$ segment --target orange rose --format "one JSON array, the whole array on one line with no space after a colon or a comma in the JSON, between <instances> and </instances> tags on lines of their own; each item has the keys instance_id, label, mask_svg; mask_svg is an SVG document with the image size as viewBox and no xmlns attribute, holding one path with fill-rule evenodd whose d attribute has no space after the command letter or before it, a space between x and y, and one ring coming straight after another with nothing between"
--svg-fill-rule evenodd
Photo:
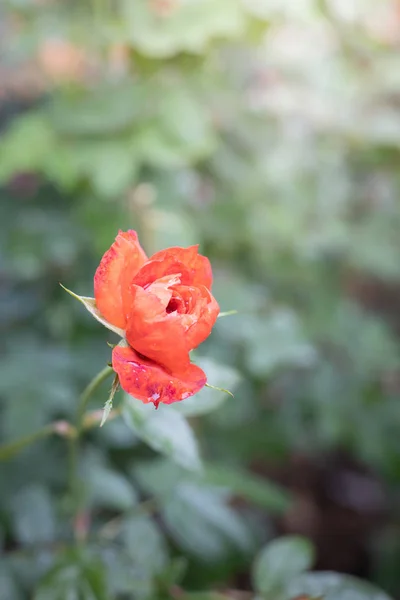
<instances>
[{"instance_id":1,"label":"orange rose","mask_svg":"<svg viewBox=\"0 0 400 600\"><path fill-rule=\"evenodd\" d=\"M200 368L190 362L189 353L208 337L219 314L219 306L210 291L212 283L212 273L209 261L206 257L199 255L197 245L188 248L174 247L157 252L149 260L139 243L136 232L120 232L112 246L104 255L94 276L94 290L97 309L104 320L124 332L127 345L113 348L112 362L113 368L118 375L121 386L126 392L145 403L152 402L157 406L160 402L171 403L182 400L198 392L206 383L206 376Z\"/></svg>"}]
</instances>

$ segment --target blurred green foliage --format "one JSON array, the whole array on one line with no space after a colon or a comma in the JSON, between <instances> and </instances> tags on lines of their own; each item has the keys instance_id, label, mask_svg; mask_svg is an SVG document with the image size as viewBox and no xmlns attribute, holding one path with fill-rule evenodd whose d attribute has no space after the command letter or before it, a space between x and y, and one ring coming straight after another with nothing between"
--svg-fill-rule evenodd
<instances>
[{"instance_id":1,"label":"blurred green foliage","mask_svg":"<svg viewBox=\"0 0 400 600\"><path fill-rule=\"evenodd\" d=\"M269 0L133 0L81 2L6 0L0 8L0 139L1 222L0 253L2 345L0 371L1 440L4 445L34 434L56 420L61 426L0 465L0 588L3 600L140 599L222 600L231 597L255 558L252 584L243 584L260 598L325 597L330 600L386 599L385 595L349 576L304 572L313 567L311 545L300 537L277 539L261 550L298 508L299 495L270 480L271 465L287 465L295 455L319 464L342 451L384 486L385 520L367 536L370 578L394 595L400 591L397 496L400 482L399 334L400 268L400 65L399 61L400 7L397 0L365 1L307 0L292 3ZM120 229L136 228L148 253L168 246L198 243L214 264L214 291L223 311L237 309L239 314L221 319L195 359L204 366L210 383L234 391L235 399L208 388L182 403L154 410L120 394L115 403L124 416L85 431L79 450L79 498L73 497L65 421L75 421L79 393L109 359L113 334L105 330L58 286L59 281L83 296L92 296L92 276L100 258ZM346 510L379 511L383 502L359 480L340 478L330 492ZM108 397L105 384L95 394L89 408L99 411ZM70 526L75 502L81 509Z\"/></svg>"}]
</instances>

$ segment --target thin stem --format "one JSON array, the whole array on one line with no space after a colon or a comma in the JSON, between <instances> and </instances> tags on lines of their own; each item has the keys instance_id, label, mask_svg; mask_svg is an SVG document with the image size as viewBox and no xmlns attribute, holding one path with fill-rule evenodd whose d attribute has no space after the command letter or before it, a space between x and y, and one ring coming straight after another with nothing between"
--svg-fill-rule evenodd
<instances>
[{"instance_id":1,"label":"thin stem","mask_svg":"<svg viewBox=\"0 0 400 600\"><path fill-rule=\"evenodd\" d=\"M82 431L89 429L95 425L97 421L101 421L101 413L96 411L94 415L89 415L85 417L85 412L89 401L92 395L103 382L114 372L112 368L107 366L93 378L81 395L78 405L76 423L76 427L65 421L56 421L31 434L11 442L0 447L0 461L7 460L28 446L35 442L54 434L67 438L69 442L69 484L73 506L74 518L79 510L79 492L78 459L79 442ZM118 416L121 411L113 411L112 417Z\"/></svg>"},{"instance_id":2,"label":"thin stem","mask_svg":"<svg viewBox=\"0 0 400 600\"><path fill-rule=\"evenodd\" d=\"M114 372L111 367L107 366L95 376L82 393L79 400L77 412L76 427L76 435L70 438L69 451L69 484L74 516L74 521L79 509L80 502L79 495L78 459L80 436L85 427L85 412L89 401L92 395L103 382Z\"/></svg>"},{"instance_id":3,"label":"thin stem","mask_svg":"<svg viewBox=\"0 0 400 600\"><path fill-rule=\"evenodd\" d=\"M82 427L83 419L86 409L88 403L92 395L96 390L110 375L114 373L113 369L109 366L107 366L96 375L81 394L79 403L78 407L77 422L78 436Z\"/></svg>"},{"instance_id":4,"label":"thin stem","mask_svg":"<svg viewBox=\"0 0 400 600\"><path fill-rule=\"evenodd\" d=\"M74 516L73 519L75 518L76 508L78 504L77 498L79 489L78 468L78 442L77 438L73 439L71 438L69 441L68 452L68 484L70 496L71 507L71 511Z\"/></svg>"},{"instance_id":5,"label":"thin stem","mask_svg":"<svg viewBox=\"0 0 400 600\"><path fill-rule=\"evenodd\" d=\"M60 435L62 437L72 438L76 435L75 428L65 421L58 421L50 424L37 431L36 432L11 442L0 447L0 461L4 461L9 459L22 450L33 443L54 434Z\"/></svg>"},{"instance_id":6,"label":"thin stem","mask_svg":"<svg viewBox=\"0 0 400 600\"><path fill-rule=\"evenodd\" d=\"M10 458L21 450L25 447L33 443L54 433L53 425L49 425L30 435L24 437L5 445L1 446L0 451L0 460L6 460Z\"/></svg>"}]
</instances>

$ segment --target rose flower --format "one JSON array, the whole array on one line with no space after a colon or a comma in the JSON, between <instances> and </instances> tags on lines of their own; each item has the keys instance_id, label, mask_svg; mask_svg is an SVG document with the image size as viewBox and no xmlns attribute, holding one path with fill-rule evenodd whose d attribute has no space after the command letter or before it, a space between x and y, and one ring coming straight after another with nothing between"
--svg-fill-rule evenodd
<instances>
[{"instance_id":1,"label":"rose flower","mask_svg":"<svg viewBox=\"0 0 400 600\"><path fill-rule=\"evenodd\" d=\"M112 365L119 378L121 387L128 393L145 403L153 402L157 408L160 402L168 404L185 399L199 391L206 383L206 376L202 369L190 362L189 352L197 347L208 337L219 314L219 305L211 294L212 274L209 259L199 254L197 245L188 248L174 247L160 251L148 258L139 243L136 232L130 230L126 232L120 231L114 243L104 255L94 276L94 291L97 309L105 321L124 332L126 344L114 347L112 355Z\"/></svg>"}]
</instances>

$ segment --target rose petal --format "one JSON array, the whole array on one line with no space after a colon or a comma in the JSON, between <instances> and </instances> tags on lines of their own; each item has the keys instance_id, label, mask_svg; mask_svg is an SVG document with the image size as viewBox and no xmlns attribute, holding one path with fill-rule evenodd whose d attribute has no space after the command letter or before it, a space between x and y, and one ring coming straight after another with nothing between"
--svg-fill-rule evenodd
<instances>
[{"instance_id":1,"label":"rose petal","mask_svg":"<svg viewBox=\"0 0 400 600\"><path fill-rule=\"evenodd\" d=\"M158 297L165 310L170 301L173 294L171 287L180 283L180 273L172 275L167 275L161 278L156 280L146 288L147 292L148 292Z\"/></svg>"},{"instance_id":2,"label":"rose petal","mask_svg":"<svg viewBox=\"0 0 400 600\"><path fill-rule=\"evenodd\" d=\"M136 291L134 286L139 286L147 288L156 281L168 276L174 276L178 274L181 282L186 283L191 281L191 273L182 263L178 262L172 257L162 261L147 261L141 268L132 280L130 285L126 286L123 290L123 301L125 313L129 314L134 306Z\"/></svg>"},{"instance_id":3,"label":"rose petal","mask_svg":"<svg viewBox=\"0 0 400 600\"><path fill-rule=\"evenodd\" d=\"M172 256L164 259L155 261L151 260L147 261L141 268L135 276L132 281L133 284L143 287L150 285L154 281L169 275L174 275L179 273L181 282L186 285L190 285L192 277L191 271L183 263L178 261Z\"/></svg>"},{"instance_id":4,"label":"rose petal","mask_svg":"<svg viewBox=\"0 0 400 600\"><path fill-rule=\"evenodd\" d=\"M197 245L186 248L180 247L173 247L162 250L150 257L149 261L174 261L183 263L188 270L190 275L190 280L184 281L182 277L182 283L186 285L203 285L211 290L212 284L212 271L209 259L199 254L198 253L198 245Z\"/></svg>"},{"instance_id":5,"label":"rose petal","mask_svg":"<svg viewBox=\"0 0 400 600\"><path fill-rule=\"evenodd\" d=\"M185 333L186 347L190 351L198 347L210 334L220 312L220 308L216 300L205 286L200 286L196 289L175 285L172 290L177 292L191 309L190 311L191 323Z\"/></svg>"},{"instance_id":6,"label":"rose petal","mask_svg":"<svg viewBox=\"0 0 400 600\"><path fill-rule=\"evenodd\" d=\"M97 307L104 318L112 324L121 329L125 329L126 323L126 317L123 306L122 291L131 283L132 279L139 269L146 262L147 257L140 245L135 231L131 230L125 232L119 231L115 241L110 248L104 255L96 272L94 278L94 293Z\"/></svg>"},{"instance_id":7,"label":"rose petal","mask_svg":"<svg viewBox=\"0 0 400 600\"><path fill-rule=\"evenodd\" d=\"M175 313L167 314L163 302L154 294L138 286L132 286L133 308L128 316L126 328L126 338L130 346L141 354L154 361L171 371L185 370L190 363L190 359L185 336L185 332L192 323L192 319L187 324L180 318L188 316Z\"/></svg>"},{"instance_id":8,"label":"rose petal","mask_svg":"<svg viewBox=\"0 0 400 600\"><path fill-rule=\"evenodd\" d=\"M121 386L126 392L145 403L153 402L157 407L160 402L168 404L186 399L199 391L207 383L206 374L197 366L191 363L186 370L178 375L170 373L155 363L141 356L131 348L117 346L113 349L112 358L113 368L118 375Z\"/></svg>"}]
</instances>

